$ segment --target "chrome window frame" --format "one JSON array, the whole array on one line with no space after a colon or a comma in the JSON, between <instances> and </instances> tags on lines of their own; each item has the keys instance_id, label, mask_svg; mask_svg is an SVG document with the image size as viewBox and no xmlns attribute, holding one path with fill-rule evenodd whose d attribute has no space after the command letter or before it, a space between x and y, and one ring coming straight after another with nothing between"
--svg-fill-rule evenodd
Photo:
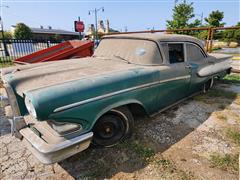
<instances>
[{"instance_id":1,"label":"chrome window frame","mask_svg":"<svg viewBox=\"0 0 240 180\"><path fill-rule=\"evenodd\" d=\"M187 48L187 44L192 45L198 48L203 56L203 58L201 59L205 60L208 56L204 51L204 50L194 43L190 42L185 42L185 48L186 58L186 62L189 62L188 57Z\"/></svg>"},{"instance_id":2,"label":"chrome window frame","mask_svg":"<svg viewBox=\"0 0 240 180\"><path fill-rule=\"evenodd\" d=\"M160 41L160 45L162 52L162 53L164 57L166 64L170 65L181 64L188 62L187 61L186 46L185 42L177 41L162 41L161 43ZM183 45L184 57L184 61L183 62L175 63L170 63L169 59L166 59L165 53L163 52L162 48L162 44L182 44Z\"/></svg>"}]
</instances>

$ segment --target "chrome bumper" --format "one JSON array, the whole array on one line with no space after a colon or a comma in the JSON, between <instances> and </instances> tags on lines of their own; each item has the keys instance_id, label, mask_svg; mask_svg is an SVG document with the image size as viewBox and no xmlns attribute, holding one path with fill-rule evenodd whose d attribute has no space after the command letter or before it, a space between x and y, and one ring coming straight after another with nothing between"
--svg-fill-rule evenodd
<instances>
[{"instance_id":1,"label":"chrome bumper","mask_svg":"<svg viewBox=\"0 0 240 180\"><path fill-rule=\"evenodd\" d=\"M49 143L48 143L41 138L37 135L29 128L25 128L20 130L20 132L23 136L23 142L24 140L27 144L28 148L43 164L51 164L57 162L58 162L71 156L84 150L89 147L93 134L92 132L87 133L71 139L68 139L64 141L55 144Z\"/></svg>"},{"instance_id":2,"label":"chrome bumper","mask_svg":"<svg viewBox=\"0 0 240 180\"><path fill-rule=\"evenodd\" d=\"M26 119L26 117L14 117L13 119L9 119L11 126L12 135L20 139L25 143L27 147L38 160L44 164L50 164L61 161L88 148L91 142L94 133L90 132L85 134L74 134L70 136L61 136L49 126L47 122L36 122L31 129L29 126L30 124Z\"/></svg>"}]
</instances>

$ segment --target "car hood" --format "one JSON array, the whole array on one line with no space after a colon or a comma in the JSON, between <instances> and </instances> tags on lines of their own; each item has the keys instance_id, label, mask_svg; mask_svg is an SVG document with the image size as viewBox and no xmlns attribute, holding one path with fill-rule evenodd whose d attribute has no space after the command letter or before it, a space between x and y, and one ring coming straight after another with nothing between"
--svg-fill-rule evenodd
<instances>
[{"instance_id":1,"label":"car hood","mask_svg":"<svg viewBox=\"0 0 240 180\"><path fill-rule=\"evenodd\" d=\"M23 96L24 93L29 91L65 83L77 80L95 78L93 77L109 74L115 74L115 73L132 69L135 69L141 66L129 64L120 60L107 60L96 58L89 57L89 58L74 59L52 62L39 63L35 64L18 66L7 68L2 69L1 76L3 81L10 84L18 95Z\"/></svg>"}]
</instances>

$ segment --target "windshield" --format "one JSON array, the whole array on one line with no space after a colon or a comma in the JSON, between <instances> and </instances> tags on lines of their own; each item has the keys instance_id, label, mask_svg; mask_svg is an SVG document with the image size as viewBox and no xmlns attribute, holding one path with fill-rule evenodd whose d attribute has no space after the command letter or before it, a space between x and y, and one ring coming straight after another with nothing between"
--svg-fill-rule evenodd
<instances>
[{"instance_id":1,"label":"windshield","mask_svg":"<svg viewBox=\"0 0 240 180\"><path fill-rule=\"evenodd\" d=\"M127 63L141 64L148 65L158 65L162 63L162 59L158 48L156 43L152 41L147 40L133 39L108 38L107 38L101 41L98 47L95 51L94 53L94 57L99 57L104 59L115 60L121 60L126 62Z\"/></svg>"}]
</instances>

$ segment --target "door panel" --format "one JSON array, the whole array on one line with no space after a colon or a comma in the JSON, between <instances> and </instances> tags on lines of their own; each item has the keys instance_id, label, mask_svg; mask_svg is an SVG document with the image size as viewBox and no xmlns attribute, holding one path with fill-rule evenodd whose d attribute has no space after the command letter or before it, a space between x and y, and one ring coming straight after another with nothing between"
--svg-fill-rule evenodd
<instances>
[{"instance_id":1,"label":"door panel","mask_svg":"<svg viewBox=\"0 0 240 180\"><path fill-rule=\"evenodd\" d=\"M191 74L191 70L186 66L188 64L184 61L186 61L184 44L179 42L175 43L165 43L164 46L164 52L167 62L169 62L168 68L164 70L159 69L159 82L161 82L159 86L159 91L157 105L158 108L161 109L172 104L181 99L187 96L188 96L190 83Z\"/></svg>"},{"instance_id":2,"label":"door panel","mask_svg":"<svg viewBox=\"0 0 240 180\"><path fill-rule=\"evenodd\" d=\"M206 57L203 51L197 46L193 44L189 43L186 44L186 45L187 63L189 64L191 71L191 80L190 84L189 93L190 94L200 91L203 87L203 83L205 82L206 78L202 78L198 76L197 75L198 70L200 69L207 64Z\"/></svg>"},{"instance_id":3,"label":"door panel","mask_svg":"<svg viewBox=\"0 0 240 180\"><path fill-rule=\"evenodd\" d=\"M178 64L170 65L168 70L162 71L160 71L160 80L158 98L157 105L159 109L163 108L170 105L179 100L187 96L189 88L191 75L190 77L189 69L185 67L186 63L180 63Z\"/></svg>"}]
</instances>

